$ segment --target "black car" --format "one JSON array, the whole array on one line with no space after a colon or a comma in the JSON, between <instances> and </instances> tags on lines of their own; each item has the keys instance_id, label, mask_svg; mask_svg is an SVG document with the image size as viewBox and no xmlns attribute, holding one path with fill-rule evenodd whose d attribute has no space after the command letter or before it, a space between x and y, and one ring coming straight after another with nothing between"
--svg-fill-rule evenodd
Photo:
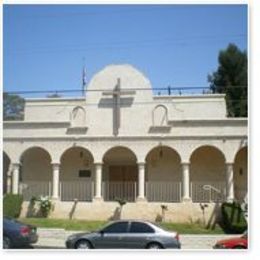
<instances>
[{"instance_id":1,"label":"black car","mask_svg":"<svg viewBox=\"0 0 260 260\"><path fill-rule=\"evenodd\" d=\"M154 224L147 221L133 220L121 220L110 223L99 231L88 233L81 233L72 235L67 238L66 245L67 248L76 249L89 249L93 248L102 249L159 249L166 248L177 249L181 248L178 233L164 230L160 227Z\"/></svg>"},{"instance_id":2,"label":"black car","mask_svg":"<svg viewBox=\"0 0 260 260\"><path fill-rule=\"evenodd\" d=\"M25 224L22 223L14 219L10 218L4 217L3 222L3 247L4 249L15 248L23 248L30 245L30 244L35 243L38 241L37 228L33 226Z\"/></svg>"}]
</instances>

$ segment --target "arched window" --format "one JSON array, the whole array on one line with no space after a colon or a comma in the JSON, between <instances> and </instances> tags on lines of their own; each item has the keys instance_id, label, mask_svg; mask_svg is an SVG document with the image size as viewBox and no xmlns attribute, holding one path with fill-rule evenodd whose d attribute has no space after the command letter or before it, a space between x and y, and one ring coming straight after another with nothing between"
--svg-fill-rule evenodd
<instances>
[{"instance_id":1,"label":"arched window","mask_svg":"<svg viewBox=\"0 0 260 260\"><path fill-rule=\"evenodd\" d=\"M167 108L163 105L157 105L154 109L153 111L152 118L153 123L152 121L154 127L161 126L167 126L168 124L168 112Z\"/></svg>"},{"instance_id":2,"label":"arched window","mask_svg":"<svg viewBox=\"0 0 260 260\"><path fill-rule=\"evenodd\" d=\"M74 108L71 114L71 126L74 127L85 127L86 121L86 116L85 109L82 107L78 106Z\"/></svg>"}]
</instances>

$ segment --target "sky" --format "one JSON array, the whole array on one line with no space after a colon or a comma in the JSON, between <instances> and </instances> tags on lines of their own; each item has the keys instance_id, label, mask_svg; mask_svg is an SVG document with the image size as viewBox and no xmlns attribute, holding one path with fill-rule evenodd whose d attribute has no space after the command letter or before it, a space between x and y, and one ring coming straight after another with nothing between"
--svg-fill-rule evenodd
<instances>
[{"instance_id":1,"label":"sky","mask_svg":"<svg viewBox=\"0 0 260 260\"><path fill-rule=\"evenodd\" d=\"M3 5L3 50L4 56L3 65L3 91L27 91L50 90L54 91L71 90L80 90L82 86L82 67L86 66L88 83L94 74L109 64L131 64L145 74L151 82L153 88L180 87L208 87L207 76L218 68L218 52L226 48L229 43L234 43L242 50L247 50L247 5L148 5ZM73 96L81 96L80 92L63 94ZM46 96L46 94L37 94L37 96Z\"/></svg>"}]
</instances>

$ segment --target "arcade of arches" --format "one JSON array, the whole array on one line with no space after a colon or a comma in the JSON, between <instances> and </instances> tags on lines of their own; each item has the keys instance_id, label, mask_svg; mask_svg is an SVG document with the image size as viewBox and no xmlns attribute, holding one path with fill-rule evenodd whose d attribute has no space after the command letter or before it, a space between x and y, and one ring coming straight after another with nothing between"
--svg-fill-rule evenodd
<instances>
[{"instance_id":1,"label":"arcade of arches","mask_svg":"<svg viewBox=\"0 0 260 260\"><path fill-rule=\"evenodd\" d=\"M181 157L177 150L167 146L159 145L147 152L144 162L138 162L138 157L132 149L122 146L116 146L105 151L101 162L97 163L91 151L83 147L71 147L62 152L59 162L53 162L51 153L41 147L33 147L26 150L21 154L19 162L12 162L7 153L3 153L3 192L22 193L25 199L29 201L32 196L47 195L62 201L72 201L76 199L82 201L102 200L109 201L123 198L129 201L170 202L180 202L184 200L190 200L194 202L212 202L228 200L244 200L247 196L247 146L237 150L233 163L226 163L225 155L214 146L200 146L191 153L189 162L182 162Z\"/></svg>"}]
</instances>

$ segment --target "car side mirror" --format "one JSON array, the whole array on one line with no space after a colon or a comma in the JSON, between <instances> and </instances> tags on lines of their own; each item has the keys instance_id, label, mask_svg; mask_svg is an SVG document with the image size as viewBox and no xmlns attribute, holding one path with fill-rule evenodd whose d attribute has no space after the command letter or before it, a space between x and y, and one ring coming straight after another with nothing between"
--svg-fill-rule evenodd
<instances>
[{"instance_id":1,"label":"car side mirror","mask_svg":"<svg viewBox=\"0 0 260 260\"><path fill-rule=\"evenodd\" d=\"M101 235L102 237L104 235L104 231L102 230L99 232Z\"/></svg>"}]
</instances>

